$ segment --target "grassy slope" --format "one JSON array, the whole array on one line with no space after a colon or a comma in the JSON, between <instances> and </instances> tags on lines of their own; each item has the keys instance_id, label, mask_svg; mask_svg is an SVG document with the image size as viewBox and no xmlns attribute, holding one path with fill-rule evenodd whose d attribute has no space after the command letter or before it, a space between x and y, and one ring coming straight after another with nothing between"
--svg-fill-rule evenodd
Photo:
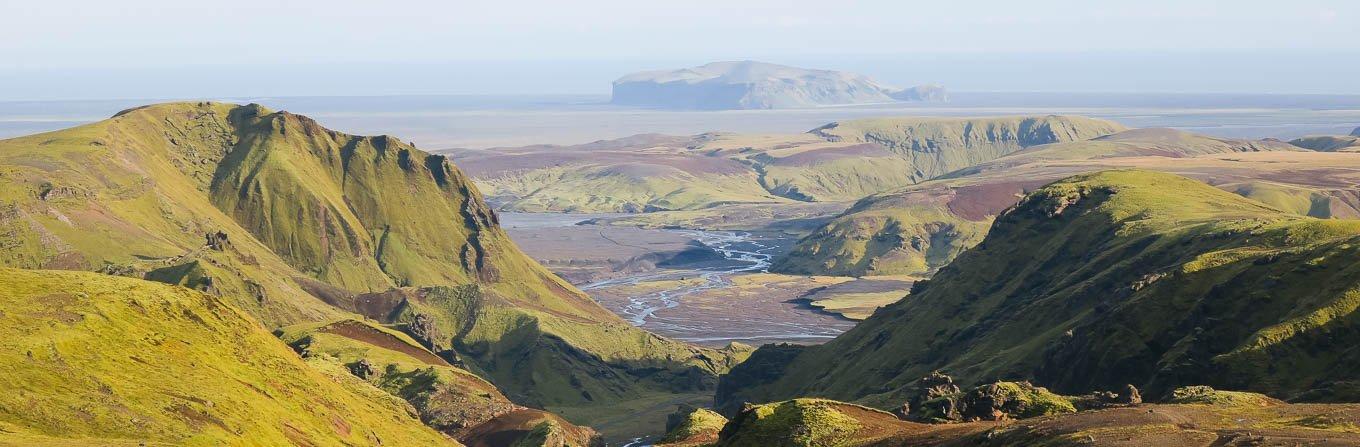
<instances>
[{"instance_id":1,"label":"grassy slope","mask_svg":"<svg viewBox=\"0 0 1360 447\"><path fill-rule=\"evenodd\" d=\"M1069 141L1087 140L1125 130L1123 126L1112 122L1090 118L1049 115L1040 117L1019 116L988 118L885 118L856 120L834 123L816 129L811 132L832 141L877 143L907 158L913 167L912 174L917 182L932 178L969 166L995 159L1031 146Z\"/></svg>"},{"instance_id":2,"label":"grassy slope","mask_svg":"<svg viewBox=\"0 0 1360 447\"><path fill-rule=\"evenodd\" d=\"M365 362L372 372L365 380L377 387L411 403L427 424L470 445L474 445L523 438L539 424L551 421L570 435L569 445L588 446L596 432L588 428L578 427L552 414L515 405L490 383L467 371L450 364L424 348L407 334L356 320L341 320L333 322L300 324L280 329L276 335L308 359L336 361L352 369L361 367L359 362Z\"/></svg>"},{"instance_id":3,"label":"grassy slope","mask_svg":"<svg viewBox=\"0 0 1360 447\"><path fill-rule=\"evenodd\" d=\"M478 307L470 311L454 302L414 303L400 312L372 316L396 324L423 313L439 323L440 345L459 348L507 341L496 348L468 354L470 365L526 404L600 407L636 396L674 392L674 385L636 376L696 376L685 389L706 387L735 360L731 353L700 349L658 337L632 327L521 253L505 234L470 182L442 156L429 155L390 137L358 137L327 130L305 117L248 106L202 103L170 103L133 109L108 120L72 129L0 142L0 266L93 269L201 288L220 295L274 327L301 322L333 320L359 310L353 300L357 293L387 290L395 286L475 286ZM205 235L221 231L230 237L220 250L207 247Z\"/></svg>"},{"instance_id":4,"label":"grassy slope","mask_svg":"<svg viewBox=\"0 0 1360 447\"><path fill-rule=\"evenodd\" d=\"M1044 187L998 218L984 241L958 258L905 300L885 307L868 320L829 343L794 354L790 364L764 362L761 368L787 371L774 377L738 367L720 388L719 403L775 400L796 396L818 396L861 401L885 407L900 405L910 384L933 369L943 369L968 385L996 379L1028 378L1068 394L1135 384L1154 397L1177 385L1205 383L1231 389L1249 389L1284 397L1304 396L1310 390L1346 387L1360 362L1360 352L1355 351L1354 311L1360 302L1354 258L1360 248L1360 221L1314 219L1288 213L1182 177L1133 169L1078 176Z\"/></svg>"},{"instance_id":5,"label":"grassy slope","mask_svg":"<svg viewBox=\"0 0 1360 447\"><path fill-rule=\"evenodd\" d=\"M212 289L270 325L338 316L333 308L305 293L292 278L301 275L205 198L217 164L237 138L228 121L236 105L182 103L126 112L111 119L70 129L0 141L0 265L24 268L96 269L138 277L157 270L159 280L206 288L201 278L210 276ZM205 248L205 234L224 232L232 242L229 248L221 251Z\"/></svg>"},{"instance_id":6,"label":"grassy slope","mask_svg":"<svg viewBox=\"0 0 1360 447\"><path fill-rule=\"evenodd\" d=\"M0 269L0 345L0 361L7 366L0 383L7 391L0 396L0 444L45 440L60 445L99 445L140 440L191 445L455 445L414 418L408 405L354 379L337 364L307 364L243 312L217 297L181 288L138 280L88 273Z\"/></svg>"},{"instance_id":7,"label":"grassy slope","mask_svg":"<svg viewBox=\"0 0 1360 447\"><path fill-rule=\"evenodd\" d=\"M1165 158L1168 162L1166 169L1175 170L1178 164L1171 159L1217 154L1298 150L1280 142L1220 139L1164 129L1136 129L1090 140L1042 145L947 174L943 178L862 199L844 213L809 234L784 257L777 259L773 271L806 274L871 275L894 274L929 274L948 263L962 251L980 242L996 213L1015 203L1023 192L1064 176L1118 166L1119 160L1137 157ZM1325 208L1328 197L1320 192L1270 181L1226 184L1224 188L1300 214L1309 214ZM1075 161L1090 162L1083 166L1070 164Z\"/></svg>"}]
</instances>

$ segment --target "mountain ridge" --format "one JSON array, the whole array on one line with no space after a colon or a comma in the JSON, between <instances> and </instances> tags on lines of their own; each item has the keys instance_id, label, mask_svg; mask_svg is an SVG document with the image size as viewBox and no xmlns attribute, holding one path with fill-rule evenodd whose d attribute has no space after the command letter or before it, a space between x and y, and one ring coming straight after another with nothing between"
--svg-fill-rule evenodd
<instances>
[{"instance_id":1,"label":"mountain ridge","mask_svg":"<svg viewBox=\"0 0 1360 447\"><path fill-rule=\"evenodd\" d=\"M764 346L722 379L716 400L723 409L745 402L767 402L802 396L818 396L893 408L907 399L908 387L931 370L942 369L969 385L992 380L1030 380L1072 395L1133 384L1155 397L1180 385L1205 384L1305 400L1347 398L1349 365L1360 359L1348 350L1332 351L1318 348L1331 337L1351 337L1342 327L1354 316L1355 272L1344 260L1360 240L1360 221L1315 219L1290 213L1183 177L1147 171L1124 170L1074 176L1038 189L997 219L982 242L961 255L928 281L917 283L909 297L880 309L871 318L826 344L807 348ZM1267 366L1288 363L1288 373Z\"/></svg>"}]
</instances>

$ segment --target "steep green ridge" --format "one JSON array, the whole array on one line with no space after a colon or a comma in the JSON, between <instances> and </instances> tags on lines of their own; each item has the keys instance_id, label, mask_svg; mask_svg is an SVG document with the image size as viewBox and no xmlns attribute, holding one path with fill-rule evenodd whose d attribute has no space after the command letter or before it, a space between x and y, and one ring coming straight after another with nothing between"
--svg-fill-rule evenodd
<instances>
[{"instance_id":1,"label":"steep green ridge","mask_svg":"<svg viewBox=\"0 0 1360 447\"><path fill-rule=\"evenodd\" d=\"M1065 176L1119 166L1120 160L1145 159L1165 159L1165 169L1176 171L1181 165L1173 160L1207 155L1275 151L1298 151L1292 146L1278 141L1221 139L1168 129L1135 129L1093 139L1037 146L944 175L937 179L865 198L799 241L789 253L776 260L772 271L799 274L870 275L899 274L928 275L952 261L962 251L980 242L995 215L1019 200L1023 193ZM1327 217L1331 196L1315 190L1281 183L1285 176L1274 176L1268 181L1225 184L1223 188L1302 214ZM1264 169L1254 174L1265 178L1271 173Z\"/></svg>"},{"instance_id":2,"label":"steep green ridge","mask_svg":"<svg viewBox=\"0 0 1360 447\"><path fill-rule=\"evenodd\" d=\"M1116 123L1087 117L1050 115L1033 117L1017 116L986 118L919 118L913 117L866 119L832 123L810 132L830 141L876 143L893 151L908 159L913 167L911 174L917 182L932 178L969 166L992 160L1028 147L1059 142L1086 140L1122 131L1126 128Z\"/></svg>"},{"instance_id":3,"label":"steep green ridge","mask_svg":"<svg viewBox=\"0 0 1360 447\"><path fill-rule=\"evenodd\" d=\"M243 109L239 106L205 103L178 103L125 111L111 119L69 129L0 141L0 266L93 270L128 276L145 276L216 293L270 325L315 319L335 318L339 313L325 303L307 294L294 278L303 276L206 199L217 165L239 138L229 121Z\"/></svg>"},{"instance_id":4,"label":"steep green ridge","mask_svg":"<svg viewBox=\"0 0 1360 447\"><path fill-rule=\"evenodd\" d=\"M636 396L711 389L718 375L742 354L695 348L636 329L524 255L507 237L475 188L444 156L430 155L391 137L357 137L325 129L306 117L247 106L211 103L170 103L131 109L104 121L71 129L0 141L0 266L94 270L182 285L216 294L256 316L268 327L341 319L357 313L406 328L449 357L465 354L469 369L489 379L520 404L601 407ZM469 291L468 298L370 303L357 299L408 286Z\"/></svg>"},{"instance_id":5,"label":"steep green ridge","mask_svg":"<svg viewBox=\"0 0 1360 447\"><path fill-rule=\"evenodd\" d=\"M883 308L860 325L824 345L799 349L763 347L747 362L722 379L717 399L724 406L808 396L853 400L891 409L906 400L909 385L932 370L944 370L967 385L1000 379L1027 379L1066 394L1115 389L1131 382L1155 397L1181 385L1198 384L1263 392L1277 397L1312 399L1310 391L1339 400L1356 398L1344 392L1360 365L1355 310L1360 304L1360 267L1352 261L1360 250L1360 221L1315 219L1288 213L1184 177L1138 169L1080 175L1041 188L998 217L983 242L963 254L925 283L918 282L909 298ZM782 354L761 354L771 348Z\"/></svg>"},{"instance_id":6,"label":"steep green ridge","mask_svg":"<svg viewBox=\"0 0 1360 447\"><path fill-rule=\"evenodd\" d=\"M139 442L191 445L458 445L416 420L409 405L351 377L338 363L304 362L245 313L218 297L182 288L133 279L91 273L0 269L0 359L6 367L0 379L0 444L31 445L135 445Z\"/></svg>"}]
</instances>

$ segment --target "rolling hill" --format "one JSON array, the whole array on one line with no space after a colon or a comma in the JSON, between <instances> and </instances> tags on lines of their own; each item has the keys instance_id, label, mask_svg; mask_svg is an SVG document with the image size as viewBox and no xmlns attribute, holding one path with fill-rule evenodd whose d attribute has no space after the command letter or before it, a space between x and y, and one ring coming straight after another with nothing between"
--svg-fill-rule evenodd
<instances>
[{"instance_id":1,"label":"rolling hill","mask_svg":"<svg viewBox=\"0 0 1360 447\"><path fill-rule=\"evenodd\" d=\"M1222 388L1256 391L1284 399L1342 401L1356 399L1357 361L1355 322L1360 273L1352 261L1360 244L1360 220L1319 219L1292 213L1184 177L1142 170L1121 170L1079 175L1039 188L997 217L982 242L960 255L928 281L918 282L908 298L882 308L861 324L824 345L809 347L767 345L722 379L716 400L722 408L808 396L852 401L893 409L909 398L911 385L931 371L942 370L969 386L995 380L1033 380L1061 393L1077 394L1134 384L1154 399L1179 386L1205 384Z\"/></svg>"},{"instance_id":2,"label":"rolling hill","mask_svg":"<svg viewBox=\"0 0 1360 447\"><path fill-rule=\"evenodd\" d=\"M468 369L487 378L520 405L574 409L578 422L622 400L703 392L743 353L695 348L637 330L522 254L506 235L472 183L443 156L428 154L394 138L354 136L328 130L309 118L252 105L169 103L127 110L110 119L75 128L0 141L0 265L21 268L90 270L181 285L222 297L271 328L364 315L412 335L444 357L461 359Z\"/></svg>"},{"instance_id":3,"label":"rolling hill","mask_svg":"<svg viewBox=\"0 0 1360 447\"><path fill-rule=\"evenodd\" d=\"M535 212L607 212L696 211L731 205L783 206L809 202L846 202L911 185L954 170L993 159L1033 145L1092 138L1123 130L1118 124L1083 117L1039 116L983 118L891 118L833 123L804 134L782 135L750 135L714 133L685 137L645 135L573 146L547 146L449 151L450 156L473 177L500 210Z\"/></svg>"},{"instance_id":4,"label":"rolling hill","mask_svg":"<svg viewBox=\"0 0 1360 447\"><path fill-rule=\"evenodd\" d=\"M1296 213L1324 217L1356 217L1355 168L1360 168L1360 158L1310 152L1278 141L1222 139L1168 129L1136 129L1088 140L1041 145L961 169L921 183L864 198L799 241L789 254L777 260L772 271L799 274L875 275L895 274L928 275L947 264L958 254L981 241L992 219L1027 193L1047 183L1075 174L1125 167L1160 170L1198 178L1219 187Z\"/></svg>"}]
</instances>

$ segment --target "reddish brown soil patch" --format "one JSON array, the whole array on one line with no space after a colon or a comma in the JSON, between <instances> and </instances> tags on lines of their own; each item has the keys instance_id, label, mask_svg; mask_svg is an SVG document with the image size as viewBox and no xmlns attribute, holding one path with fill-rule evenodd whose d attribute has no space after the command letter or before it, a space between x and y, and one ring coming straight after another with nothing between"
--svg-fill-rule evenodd
<instances>
[{"instance_id":1,"label":"reddish brown soil patch","mask_svg":"<svg viewBox=\"0 0 1360 447\"><path fill-rule=\"evenodd\" d=\"M1019 194L1035 189L1049 183L1049 180L1030 180L1002 183L973 185L961 187L955 190L955 196L948 204L949 211L963 218L973 221L983 221L989 216L994 216L1019 201Z\"/></svg>"},{"instance_id":2,"label":"reddish brown soil patch","mask_svg":"<svg viewBox=\"0 0 1360 447\"><path fill-rule=\"evenodd\" d=\"M383 332L359 322L347 320L328 325L321 329L320 332L338 335L383 348L407 354L430 365L443 366L451 366L441 358L422 348L410 344L392 335Z\"/></svg>"},{"instance_id":3,"label":"reddish brown soil patch","mask_svg":"<svg viewBox=\"0 0 1360 447\"><path fill-rule=\"evenodd\" d=\"M596 435L592 429L573 425L552 414L540 410L524 408L501 415L464 432L459 441L470 447L498 447L509 446L530 432L539 424L551 420L557 423L565 433L572 445L590 445L590 440Z\"/></svg>"},{"instance_id":4,"label":"reddish brown soil patch","mask_svg":"<svg viewBox=\"0 0 1360 447\"><path fill-rule=\"evenodd\" d=\"M896 157L896 154L877 144L871 143L865 143L846 146L832 147L805 151L780 158L772 158L769 164L780 166L809 166L845 158L860 157Z\"/></svg>"}]
</instances>

